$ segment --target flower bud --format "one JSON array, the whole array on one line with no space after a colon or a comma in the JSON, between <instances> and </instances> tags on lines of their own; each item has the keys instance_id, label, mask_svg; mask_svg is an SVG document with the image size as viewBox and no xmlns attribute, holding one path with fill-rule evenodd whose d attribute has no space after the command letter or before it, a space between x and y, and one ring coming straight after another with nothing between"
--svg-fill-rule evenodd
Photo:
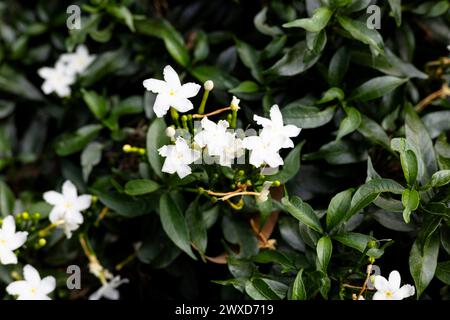
<instances>
[{"instance_id":1,"label":"flower bud","mask_svg":"<svg viewBox=\"0 0 450 320\"><path fill-rule=\"evenodd\" d=\"M203 194L205 191L205 189L201 187L198 188L198 193L201 194Z\"/></svg>"},{"instance_id":2,"label":"flower bud","mask_svg":"<svg viewBox=\"0 0 450 320\"><path fill-rule=\"evenodd\" d=\"M369 249L370 248L376 248L378 247L377 242L378 241L372 240L370 241L369 241L367 245Z\"/></svg>"},{"instance_id":3,"label":"flower bud","mask_svg":"<svg viewBox=\"0 0 450 320\"><path fill-rule=\"evenodd\" d=\"M211 196L211 201L212 203L216 203L218 201L217 197L213 196L212 198Z\"/></svg>"},{"instance_id":4,"label":"flower bud","mask_svg":"<svg viewBox=\"0 0 450 320\"><path fill-rule=\"evenodd\" d=\"M275 187L279 187L281 184L281 182L279 180L275 180L277 181L274 181L272 185Z\"/></svg>"},{"instance_id":5,"label":"flower bud","mask_svg":"<svg viewBox=\"0 0 450 320\"><path fill-rule=\"evenodd\" d=\"M24 212L22 213L22 217L24 220L28 220L30 217L29 213L28 212Z\"/></svg>"},{"instance_id":6,"label":"flower bud","mask_svg":"<svg viewBox=\"0 0 450 320\"><path fill-rule=\"evenodd\" d=\"M33 214L33 219L38 220L41 218L41 214L38 212L37 212Z\"/></svg>"},{"instance_id":7,"label":"flower bud","mask_svg":"<svg viewBox=\"0 0 450 320\"><path fill-rule=\"evenodd\" d=\"M38 244L40 247L44 247L46 244L46 240L45 238L41 238L38 240Z\"/></svg>"},{"instance_id":8,"label":"flower bud","mask_svg":"<svg viewBox=\"0 0 450 320\"><path fill-rule=\"evenodd\" d=\"M168 126L170 127L167 127L165 132L167 136L167 137L172 138L175 136L176 132L176 131L172 126Z\"/></svg>"},{"instance_id":9,"label":"flower bud","mask_svg":"<svg viewBox=\"0 0 450 320\"><path fill-rule=\"evenodd\" d=\"M239 99L234 96L233 96L230 106L233 109L238 110L240 109L239 105L240 101L240 99Z\"/></svg>"},{"instance_id":10,"label":"flower bud","mask_svg":"<svg viewBox=\"0 0 450 320\"><path fill-rule=\"evenodd\" d=\"M132 151L132 149L131 145L127 144L125 144L122 149L124 149L122 150L126 153L128 153Z\"/></svg>"},{"instance_id":11,"label":"flower bud","mask_svg":"<svg viewBox=\"0 0 450 320\"><path fill-rule=\"evenodd\" d=\"M214 87L214 82L211 80L207 80L204 84L204 89L207 91L212 91Z\"/></svg>"}]
</instances>

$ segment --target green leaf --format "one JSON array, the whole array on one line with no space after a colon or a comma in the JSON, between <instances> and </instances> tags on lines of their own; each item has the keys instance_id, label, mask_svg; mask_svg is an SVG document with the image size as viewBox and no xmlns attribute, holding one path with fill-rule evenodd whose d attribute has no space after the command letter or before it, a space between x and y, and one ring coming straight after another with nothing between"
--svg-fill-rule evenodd
<instances>
[{"instance_id":1,"label":"green leaf","mask_svg":"<svg viewBox=\"0 0 450 320\"><path fill-rule=\"evenodd\" d=\"M196 34L194 49L194 57L195 61L193 62L197 62L205 60L208 56L210 51L209 48L208 38L205 32L201 31L197 31Z\"/></svg>"},{"instance_id":2,"label":"green leaf","mask_svg":"<svg viewBox=\"0 0 450 320\"><path fill-rule=\"evenodd\" d=\"M331 60L328 71L328 80L331 86L337 86L341 84L342 80L347 72L349 66L351 55L347 47L345 46L336 51Z\"/></svg>"},{"instance_id":3,"label":"green leaf","mask_svg":"<svg viewBox=\"0 0 450 320\"><path fill-rule=\"evenodd\" d=\"M402 194L402 203L404 207L403 216L405 222L408 223L410 222L410 217L411 213L417 209L420 203L420 197L419 193L415 190L413 190L405 189L403 193Z\"/></svg>"},{"instance_id":4,"label":"green leaf","mask_svg":"<svg viewBox=\"0 0 450 320\"><path fill-rule=\"evenodd\" d=\"M332 242L329 236L325 236L321 238L320 238L317 244L316 250L317 258L317 264L318 270L320 270L326 274L327 272L328 267L332 254Z\"/></svg>"},{"instance_id":5,"label":"green leaf","mask_svg":"<svg viewBox=\"0 0 450 320\"><path fill-rule=\"evenodd\" d=\"M401 0L388 0L388 2L391 8L391 13L395 20L398 28L401 26L402 16Z\"/></svg>"},{"instance_id":6,"label":"green leaf","mask_svg":"<svg viewBox=\"0 0 450 320\"><path fill-rule=\"evenodd\" d=\"M440 187L446 185L450 183L450 170L440 170L442 171L435 172L432 177L431 179L431 183L432 187Z\"/></svg>"},{"instance_id":7,"label":"green leaf","mask_svg":"<svg viewBox=\"0 0 450 320\"><path fill-rule=\"evenodd\" d=\"M83 89L81 89L83 99L89 108L96 118L100 120L104 118L108 111L108 106L107 101L104 97L99 95L94 91L90 91Z\"/></svg>"},{"instance_id":8,"label":"green leaf","mask_svg":"<svg viewBox=\"0 0 450 320\"><path fill-rule=\"evenodd\" d=\"M281 201L286 211L288 212L298 220L307 226L316 231L323 234L323 229L317 216L311 206L301 200L301 198L295 196L290 199L286 197L282 198Z\"/></svg>"},{"instance_id":9,"label":"green leaf","mask_svg":"<svg viewBox=\"0 0 450 320\"><path fill-rule=\"evenodd\" d=\"M165 133L166 127L164 120L160 118L156 118L151 124L148 130L147 135L147 154L148 160L153 170L158 177L162 178L163 174L161 170L163 165L163 158L159 155L158 150L160 148L164 145L168 144L169 140Z\"/></svg>"},{"instance_id":10,"label":"green leaf","mask_svg":"<svg viewBox=\"0 0 450 320\"><path fill-rule=\"evenodd\" d=\"M258 84L252 81L245 81L241 83L236 87L230 90L229 91L229 92L234 94L245 93L252 93L260 91L260 88Z\"/></svg>"},{"instance_id":11,"label":"green leaf","mask_svg":"<svg viewBox=\"0 0 450 320\"><path fill-rule=\"evenodd\" d=\"M427 287L433 278L435 274L436 269L439 250L439 239L437 234L434 234L425 244L421 244L416 240L413 245L410 254L409 258L409 262L410 272L414 280L416 288L417 294L417 298L419 298ZM423 245L423 250L420 249Z\"/></svg>"},{"instance_id":12,"label":"green leaf","mask_svg":"<svg viewBox=\"0 0 450 320\"><path fill-rule=\"evenodd\" d=\"M318 42L315 50L310 50L308 49L305 41L301 41L287 51L285 55L278 61L268 70L265 72L272 74L276 76L293 76L303 72L307 70L313 66L320 59L321 53L325 46L326 42L326 38L322 39L324 40Z\"/></svg>"},{"instance_id":13,"label":"green leaf","mask_svg":"<svg viewBox=\"0 0 450 320\"><path fill-rule=\"evenodd\" d=\"M358 233L351 232L347 232L349 233L346 233L334 236L333 239L334 239L339 242L346 246L350 247L357 250L363 254L365 250L369 241L374 240L374 238L370 236Z\"/></svg>"},{"instance_id":14,"label":"green leaf","mask_svg":"<svg viewBox=\"0 0 450 320\"><path fill-rule=\"evenodd\" d=\"M161 196L160 201L160 207L159 207L161 223L164 230L168 236L175 244L179 248L186 253L195 260L197 259L192 251L191 246L191 241L189 235L188 229L185 218L183 215L174 198L170 193L166 193Z\"/></svg>"},{"instance_id":15,"label":"green leaf","mask_svg":"<svg viewBox=\"0 0 450 320\"><path fill-rule=\"evenodd\" d=\"M90 142L85 148L81 154L81 163L83 174L83 178L85 182L87 182L90 174L94 166L98 165L100 163L103 149L103 144L96 142Z\"/></svg>"},{"instance_id":16,"label":"green leaf","mask_svg":"<svg viewBox=\"0 0 450 320\"><path fill-rule=\"evenodd\" d=\"M5 217L14 213L15 198L13 193L6 183L0 180L0 216Z\"/></svg>"},{"instance_id":17,"label":"green leaf","mask_svg":"<svg viewBox=\"0 0 450 320\"><path fill-rule=\"evenodd\" d=\"M263 7L259 13L254 17L254 24L257 30L263 34L270 36L274 36L281 35L283 34L282 30L279 27L275 26L270 26L266 23L267 17L267 7Z\"/></svg>"},{"instance_id":18,"label":"green leaf","mask_svg":"<svg viewBox=\"0 0 450 320\"><path fill-rule=\"evenodd\" d=\"M292 103L287 106L281 110L283 117L284 121L288 124L292 124L304 129L316 128L324 125L332 120L335 112L336 107L334 106L329 107L324 110L320 111L318 108L312 107L303 106L296 103Z\"/></svg>"},{"instance_id":19,"label":"green leaf","mask_svg":"<svg viewBox=\"0 0 450 320\"><path fill-rule=\"evenodd\" d=\"M255 279L246 281L245 290L248 295L255 300L278 300L284 298L287 290L287 286L280 282L268 279L253 278Z\"/></svg>"},{"instance_id":20,"label":"green leaf","mask_svg":"<svg viewBox=\"0 0 450 320\"><path fill-rule=\"evenodd\" d=\"M383 39L380 34L376 31L368 28L365 22L354 20L344 16L338 16L337 19L342 28L348 32L353 38L366 44L370 46L372 50L376 55L384 53L384 46Z\"/></svg>"},{"instance_id":21,"label":"green leaf","mask_svg":"<svg viewBox=\"0 0 450 320\"><path fill-rule=\"evenodd\" d=\"M341 121L336 139L339 140L343 137L353 132L360 127L361 121L361 116L360 112L356 109L351 107L348 107L344 109L347 115L342 121Z\"/></svg>"},{"instance_id":22,"label":"green leaf","mask_svg":"<svg viewBox=\"0 0 450 320\"><path fill-rule=\"evenodd\" d=\"M18 72L7 65L3 64L0 68L0 91L8 93L34 101L40 101L44 99L43 95L41 94L39 90L35 88L33 84L25 78L21 72Z\"/></svg>"},{"instance_id":23,"label":"green leaf","mask_svg":"<svg viewBox=\"0 0 450 320\"><path fill-rule=\"evenodd\" d=\"M283 184L287 182L293 178L298 172L300 168L301 155L301 151L304 144L304 141L295 147L287 156L284 160L284 164L281 170L276 174L269 177L273 181L279 180Z\"/></svg>"},{"instance_id":24,"label":"green leaf","mask_svg":"<svg viewBox=\"0 0 450 320\"><path fill-rule=\"evenodd\" d=\"M127 7L123 6L108 6L110 13L120 20L122 20L128 27L132 32L135 32L135 29L133 21L133 16L129 9Z\"/></svg>"},{"instance_id":25,"label":"green leaf","mask_svg":"<svg viewBox=\"0 0 450 320\"><path fill-rule=\"evenodd\" d=\"M311 18L307 18L299 19L283 24L284 29L285 28L299 27L311 32L319 32L326 27L333 13L333 11L327 7L320 7L315 10Z\"/></svg>"},{"instance_id":26,"label":"green leaf","mask_svg":"<svg viewBox=\"0 0 450 320\"><path fill-rule=\"evenodd\" d=\"M202 213L199 208L198 201L194 200L189 206L186 212L186 220L191 240L195 247L203 257L205 253L207 246L207 230L205 222Z\"/></svg>"},{"instance_id":27,"label":"green leaf","mask_svg":"<svg viewBox=\"0 0 450 320\"><path fill-rule=\"evenodd\" d=\"M60 137L55 145L55 149L56 153L60 156L67 156L74 153L81 151L87 144L97 137L97 136L102 129L102 126L97 124L90 124L92 125L87 125L80 128L74 133L70 134L66 134Z\"/></svg>"},{"instance_id":28,"label":"green leaf","mask_svg":"<svg viewBox=\"0 0 450 320\"><path fill-rule=\"evenodd\" d=\"M327 229L331 230L339 225L345 219L346 215L350 208L352 197L354 189L350 189L343 191L334 196L331 200L328 208L326 217Z\"/></svg>"},{"instance_id":29,"label":"green leaf","mask_svg":"<svg viewBox=\"0 0 450 320\"><path fill-rule=\"evenodd\" d=\"M220 68L216 66L197 66L197 67L190 69L191 74L201 82L205 83L204 82L211 79L214 83L214 88L221 90L228 90L236 87L239 83L239 81Z\"/></svg>"},{"instance_id":30,"label":"green leaf","mask_svg":"<svg viewBox=\"0 0 450 320\"><path fill-rule=\"evenodd\" d=\"M355 89L350 96L350 100L367 101L375 99L383 96L392 91L401 85L407 82L409 80L391 76L383 76L381 77L373 78Z\"/></svg>"},{"instance_id":31,"label":"green leaf","mask_svg":"<svg viewBox=\"0 0 450 320\"><path fill-rule=\"evenodd\" d=\"M160 188L159 184L151 180L147 179L138 179L134 180L131 180L126 183L125 188L124 190L126 194L133 196L141 195L151 193L159 189Z\"/></svg>"},{"instance_id":32,"label":"green leaf","mask_svg":"<svg viewBox=\"0 0 450 320\"><path fill-rule=\"evenodd\" d=\"M442 262L437 264L436 272L435 274L437 278L443 282L448 285L450 285L450 261L445 261L447 262Z\"/></svg>"},{"instance_id":33,"label":"green leaf","mask_svg":"<svg viewBox=\"0 0 450 320\"><path fill-rule=\"evenodd\" d=\"M334 100L344 101L345 95L342 89L336 87L332 87L325 92L320 100L315 103L320 104L321 104L330 102Z\"/></svg>"},{"instance_id":34,"label":"green leaf","mask_svg":"<svg viewBox=\"0 0 450 320\"><path fill-rule=\"evenodd\" d=\"M98 190L94 190L93 193L98 196L100 201L106 206L115 212L120 215L128 218L135 217L147 214L155 209L155 203L156 199L152 198L136 197L132 197L121 193L113 192L105 192Z\"/></svg>"},{"instance_id":35,"label":"green leaf","mask_svg":"<svg viewBox=\"0 0 450 320\"><path fill-rule=\"evenodd\" d=\"M433 173L437 171L436 156L432 141L428 132L417 114L411 104L408 103L405 107L406 116L405 117L406 124L405 129L407 141L411 145L415 147L414 151L416 152L419 164L419 168L423 168L423 170L418 170L424 174L418 176L423 184L426 184Z\"/></svg>"},{"instance_id":36,"label":"green leaf","mask_svg":"<svg viewBox=\"0 0 450 320\"><path fill-rule=\"evenodd\" d=\"M356 130L360 133L366 138L374 143L378 144L388 150L390 149L390 141L388 136L382 127L378 123L363 114L359 128Z\"/></svg>"},{"instance_id":37,"label":"green leaf","mask_svg":"<svg viewBox=\"0 0 450 320\"><path fill-rule=\"evenodd\" d=\"M400 157L401 163L405 178L407 182L411 187L415 184L418 174L418 165L417 158L415 154L412 150L407 150L405 151L400 153Z\"/></svg>"},{"instance_id":38,"label":"green leaf","mask_svg":"<svg viewBox=\"0 0 450 320\"><path fill-rule=\"evenodd\" d=\"M235 38L236 48L239 56L242 62L245 66L251 70L252 75L257 81L262 82L262 74L261 76L262 70L261 66L259 63L260 57L260 53L254 48L248 44L240 40L236 39Z\"/></svg>"},{"instance_id":39,"label":"green leaf","mask_svg":"<svg viewBox=\"0 0 450 320\"><path fill-rule=\"evenodd\" d=\"M403 194L404 188L400 184L393 180L389 179L383 179L375 178L365 183L364 185L360 186L353 196L351 203L351 208L347 217L347 219L349 218L367 206L375 200L380 194L384 192L388 192L396 194Z\"/></svg>"},{"instance_id":40,"label":"green leaf","mask_svg":"<svg viewBox=\"0 0 450 320\"><path fill-rule=\"evenodd\" d=\"M307 300L307 298L306 289L302 278L303 270L304 269L300 269L294 281L291 296L291 300Z\"/></svg>"}]
</instances>

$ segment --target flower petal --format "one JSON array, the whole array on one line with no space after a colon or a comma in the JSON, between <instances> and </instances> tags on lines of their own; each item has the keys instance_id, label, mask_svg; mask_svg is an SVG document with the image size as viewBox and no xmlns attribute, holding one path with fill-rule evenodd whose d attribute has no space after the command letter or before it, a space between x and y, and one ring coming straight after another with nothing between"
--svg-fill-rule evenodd
<instances>
[{"instance_id":1,"label":"flower petal","mask_svg":"<svg viewBox=\"0 0 450 320\"><path fill-rule=\"evenodd\" d=\"M23 280L19 280L21 281L16 281L9 284L6 288L7 293L11 295L19 295L28 290L28 286L29 287L27 282Z\"/></svg>"},{"instance_id":2,"label":"flower petal","mask_svg":"<svg viewBox=\"0 0 450 320\"><path fill-rule=\"evenodd\" d=\"M278 105L273 105L270 110L270 116L274 126L279 127L283 127L283 118Z\"/></svg>"},{"instance_id":3,"label":"flower petal","mask_svg":"<svg viewBox=\"0 0 450 320\"><path fill-rule=\"evenodd\" d=\"M197 95L201 87L201 86L195 83L191 82L184 84L181 88L180 92L183 97L185 98L189 98L193 97Z\"/></svg>"},{"instance_id":4,"label":"flower petal","mask_svg":"<svg viewBox=\"0 0 450 320\"><path fill-rule=\"evenodd\" d=\"M395 270L391 272L389 276L389 286L392 291L395 291L399 289L400 287L401 281L401 277L398 271Z\"/></svg>"},{"instance_id":5,"label":"flower petal","mask_svg":"<svg viewBox=\"0 0 450 320\"><path fill-rule=\"evenodd\" d=\"M16 227L14 217L11 215L9 215L3 219L2 228L3 233L4 233L7 235L12 235L15 233Z\"/></svg>"},{"instance_id":6,"label":"flower petal","mask_svg":"<svg viewBox=\"0 0 450 320\"><path fill-rule=\"evenodd\" d=\"M17 264L18 262L17 256L16 256L12 250L8 250L7 248L2 248L0 251L0 263L4 265L13 264Z\"/></svg>"},{"instance_id":7,"label":"flower petal","mask_svg":"<svg viewBox=\"0 0 450 320\"><path fill-rule=\"evenodd\" d=\"M386 295L384 293L380 292L376 292L373 296L373 300L387 300L386 297Z\"/></svg>"},{"instance_id":8,"label":"flower petal","mask_svg":"<svg viewBox=\"0 0 450 320\"><path fill-rule=\"evenodd\" d=\"M168 65L164 68L163 72L165 81L169 84L169 86L173 88L177 88L181 87L181 85L179 77L175 70L169 65Z\"/></svg>"},{"instance_id":9,"label":"flower petal","mask_svg":"<svg viewBox=\"0 0 450 320\"><path fill-rule=\"evenodd\" d=\"M34 286L38 286L41 280L39 273L34 267L28 264L28 265L25 266L23 270L24 279L32 285Z\"/></svg>"},{"instance_id":10,"label":"flower petal","mask_svg":"<svg viewBox=\"0 0 450 320\"><path fill-rule=\"evenodd\" d=\"M18 249L20 247L26 242L28 234L28 232L16 232L10 239L10 243L8 243L8 245L9 249L14 250Z\"/></svg>"},{"instance_id":11,"label":"flower petal","mask_svg":"<svg viewBox=\"0 0 450 320\"><path fill-rule=\"evenodd\" d=\"M415 293L415 287L411 285L408 284L403 286L396 292L401 298L400 299L408 298L409 297L414 295Z\"/></svg>"},{"instance_id":12,"label":"flower petal","mask_svg":"<svg viewBox=\"0 0 450 320\"><path fill-rule=\"evenodd\" d=\"M80 211L81 211L85 210L89 208L91 204L92 196L90 195L82 195L78 197L75 203L75 208Z\"/></svg>"},{"instance_id":13,"label":"flower petal","mask_svg":"<svg viewBox=\"0 0 450 320\"><path fill-rule=\"evenodd\" d=\"M75 186L70 180L66 180L63 185L62 188L62 193L65 199L68 200L72 201L76 201L77 197L77 190Z\"/></svg>"},{"instance_id":14,"label":"flower petal","mask_svg":"<svg viewBox=\"0 0 450 320\"><path fill-rule=\"evenodd\" d=\"M64 203L64 199L63 195L55 191L48 191L43 194L43 197L46 202L54 206L58 205L62 205Z\"/></svg>"},{"instance_id":15,"label":"flower petal","mask_svg":"<svg viewBox=\"0 0 450 320\"><path fill-rule=\"evenodd\" d=\"M160 93L164 92L168 90L167 83L164 81L156 79L150 78L152 79L147 79L143 81L143 85L147 90L152 92L155 93Z\"/></svg>"},{"instance_id":16,"label":"flower petal","mask_svg":"<svg viewBox=\"0 0 450 320\"><path fill-rule=\"evenodd\" d=\"M172 103L172 107L173 107L177 110L182 113L189 111L193 109L193 105L191 101L185 98L177 98L179 99L174 99Z\"/></svg>"},{"instance_id":17,"label":"flower petal","mask_svg":"<svg viewBox=\"0 0 450 320\"><path fill-rule=\"evenodd\" d=\"M387 280L387 279L382 276L378 275L375 276L374 284L375 288L379 291L385 291L389 290L389 284Z\"/></svg>"},{"instance_id":18,"label":"flower petal","mask_svg":"<svg viewBox=\"0 0 450 320\"><path fill-rule=\"evenodd\" d=\"M46 295L50 293L55 290L56 285L56 281L54 277L52 276L48 276L44 278L43 278L40 283L39 289L42 293Z\"/></svg>"},{"instance_id":19,"label":"flower petal","mask_svg":"<svg viewBox=\"0 0 450 320\"><path fill-rule=\"evenodd\" d=\"M156 116L160 118L164 116L170 108L170 104L168 103L169 99L166 94L158 94L155 100L153 107L154 113L155 111Z\"/></svg>"},{"instance_id":20,"label":"flower petal","mask_svg":"<svg viewBox=\"0 0 450 320\"><path fill-rule=\"evenodd\" d=\"M254 115L254 118L253 118L256 123L264 127L269 126L271 126L272 122L271 120L257 115Z\"/></svg>"}]
</instances>

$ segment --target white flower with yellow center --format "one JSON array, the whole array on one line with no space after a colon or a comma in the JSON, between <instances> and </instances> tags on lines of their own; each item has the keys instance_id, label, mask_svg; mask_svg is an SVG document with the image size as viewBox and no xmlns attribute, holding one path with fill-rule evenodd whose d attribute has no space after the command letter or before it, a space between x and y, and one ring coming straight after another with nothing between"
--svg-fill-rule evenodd
<instances>
[{"instance_id":1,"label":"white flower with yellow center","mask_svg":"<svg viewBox=\"0 0 450 320\"><path fill-rule=\"evenodd\" d=\"M196 96L202 86L191 82L181 85L181 83L178 75L172 67L168 65L165 67L163 72L165 81L151 78L143 81L143 85L147 90L157 94L153 107L153 109L157 117L163 117L171 107L183 113L193 109L193 105L189 98Z\"/></svg>"},{"instance_id":2,"label":"white flower with yellow center","mask_svg":"<svg viewBox=\"0 0 450 320\"><path fill-rule=\"evenodd\" d=\"M382 276L379 275L375 276L374 283L375 289L378 291L373 295L373 300L401 300L409 297L415 295L415 290L414 286L407 284L400 287L401 283L401 277L398 271L395 270L390 273L388 280Z\"/></svg>"},{"instance_id":3,"label":"white flower with yellow center","mask_svg":"<svg viewBox=\"0 0 450 320\"><path fill-rule=\"evenodd\" d=\"M70 86L75 82L75 74L66 73L66 67L61 63L57 63L54 68L47 67L43 67L38 70L38 75L45 80L41 87L42 91L47 95L54 92L60 97L65 97L70 96L71 92Z\"/></svg>"},{"instance_id":4,"label":"white flower with yellow center","mask_svg":"<svg viewBox=\"0 0 450 320\"><path fill-rule=\"evenodd\" d=\"M107 299L114 300L118 300L120 296L119 291L116 289L121 285L129 282L130 281L126 278L122 279L121 278L120 276L116 276L108 282L106 282L96 291L92 294L90 295L89 300L98 300L102 298L103 297Z\"/></svg>"},{"instance_id":5,"label":"white flower with yellow center","mask_svg":"<svg viewBox=\"0 0 450 320\"><path fill-rule=\"evenodd\" d=\"M17 296L17 300L52 300L48 295L54 290L56 286L56 282L54 276L48 276L42 279L41 278L38 271L30 265L26 265L23 270L24 280L15 281L8 285L6 288L7 293L14 296Z\"/></svg>"},{"instance_id":6,"label":"white flower with yellow center","mask_svg":"<svg viewBox=\"0 0 450 320\"><path fill-rule=\"evenodd\" d=\"M175 142L175 145L168 145L161 147L158 151L160 155L166 158L161 171L172 174L176 172L181 179L192 173L192 169L188 166L197 160L201 158L201 152L190 148L186 141L182 137L178 137Z\"/></svg>"},{"instance_id":7,"label":"white flower with yellow center","mask_svg":"<svg viewBox=\"0 0 450 320\"><path fill-rule=\"evenodd\" d=\"M14 253L14 251L23 245L26 241L29 232L16 232L16 227L14 218L11 214L3 219L2 226L0 230L0 263L4 265L9 264L17 264L17 257Z\"/></svg>"},{"instance_id":8,"label":"white flower with yellow center","mask_svg":"<svg viewBox=\"0 0 450 320\"><path fill-rule=\"evenodd\" d=\"M65 73L70 75L74 75L82 73L95 59L95 55L89 55L88 48L84 45L79 45L73 53L69 53L63 54L59 57L58 63L62 63L65 69Z\"/></svg>"},{"instance_id":9,"label":"white flower with yellow center","mask_svg":"<svg viewBox=\"0 0 450 320\"><path fill-rule=\"evenodd\" d=\"M299 135L302 130L294 125L284 125L283 118L278 105L273 105L270 110L270 119L262 117L255 115L254 120L260 125L264 127L260 135L268 139L275 141L279 141L280 145L280 149L283 148L293 148L295 143L289 138L295 137Z\"/></svg>"},{"instance_id":10,"label":"white flower with yellow center","mask_svg":"<svg viewBox=\"0 0 450 320\"><path fill-rule=\"evenodd\" d=\"M89 195L83 195L79 196L76 188L71 181L68 180L64 182L62 189L62 194L55 191L49 191L44 193L43 197L46 202L54 206L50 213L49 218L52 223L56 224L59 228L63 228L67 237L70 238L73 231L77 230L79 226L83 223L83 217L81 211L88 209L90 206L92 197Z\"/></svg>"},{"instance_id":11,"label":"white flower with yellow center","mask_svg":"<svg viewBox=\"0 0 450 320\"><path fill-rule=\"evenodd\" d=\"M271 139L266 136L251 136L243 139L243 147L251 151L249 161L252 165L258 168L265 164L272 168L276 168L279 166L285 164L278 152L280 149L280 139Z\"/></svg>"}]
</instances>

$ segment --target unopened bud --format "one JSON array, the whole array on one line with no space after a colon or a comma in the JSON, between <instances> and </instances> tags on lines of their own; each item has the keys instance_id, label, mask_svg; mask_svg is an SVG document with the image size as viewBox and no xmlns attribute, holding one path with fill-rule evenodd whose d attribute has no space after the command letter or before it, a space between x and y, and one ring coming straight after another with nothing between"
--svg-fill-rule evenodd
<instances>
[{"instance_id":1,"label":"unopened bud","mask_svg":"<svg viewBox=\"0 0 450 320\"><path fill-rule=\"evenodd\" d=\"M24 220L28 220L30 217L29 213L28 212L24 212L22 213L22 217Z\"/></svg>"},{"instance_id":2,"label":"unopened bud","mask_svg":"<svg viewBox=\"0 0 450 320\"><path fill-rule=\"evenodd\" d=\"M126 153L128 153L132 151L132 149L131 145L127 144L125 144L122 149L124 149L122 150Z\"/></svg>"},{"instance_id":3,"label":"unopened bud","mask_svg":"<svg viewBox=\"0 0 450 320\"><path fill-rule=\"evenodd\" d=\"M172 126L168 126L170 127L167 127L165 132L166 134L169 138L173 138L175 136L176 132L176 131Z\"/></svg>"},{"instance_id":4,"label":"unopened bud","mask_svg":"<svg viewBox=\"0 0 450 320\"><path fill-rule=\"evenodd\" d=\"M207 80L204 84L204 89L207 91L212 91L214 87L214 82L211 80Z\"/></svg>"},{"instance_id":5,"label":"unopened bud","mask_svg":"<svg viewBox=\"0 0 450 320\"><path fill-rule=\"evenodd\" d=\"M238 110L240 109L239 105L240 101L240 99L239 99L234 96L233 96L230 106L233 109Z\"/></svg>"},{"instance_id":6,"label":"unopened bud","mask_svg":"<svg viewBox=\"0 0 450 320\"><path fill-rule=\"evenodd\" d=\"M38 244L40 247L44 247L46 244L47 243L45 238L40 238L38 242Z\"/></svg>"}]
</instances>

